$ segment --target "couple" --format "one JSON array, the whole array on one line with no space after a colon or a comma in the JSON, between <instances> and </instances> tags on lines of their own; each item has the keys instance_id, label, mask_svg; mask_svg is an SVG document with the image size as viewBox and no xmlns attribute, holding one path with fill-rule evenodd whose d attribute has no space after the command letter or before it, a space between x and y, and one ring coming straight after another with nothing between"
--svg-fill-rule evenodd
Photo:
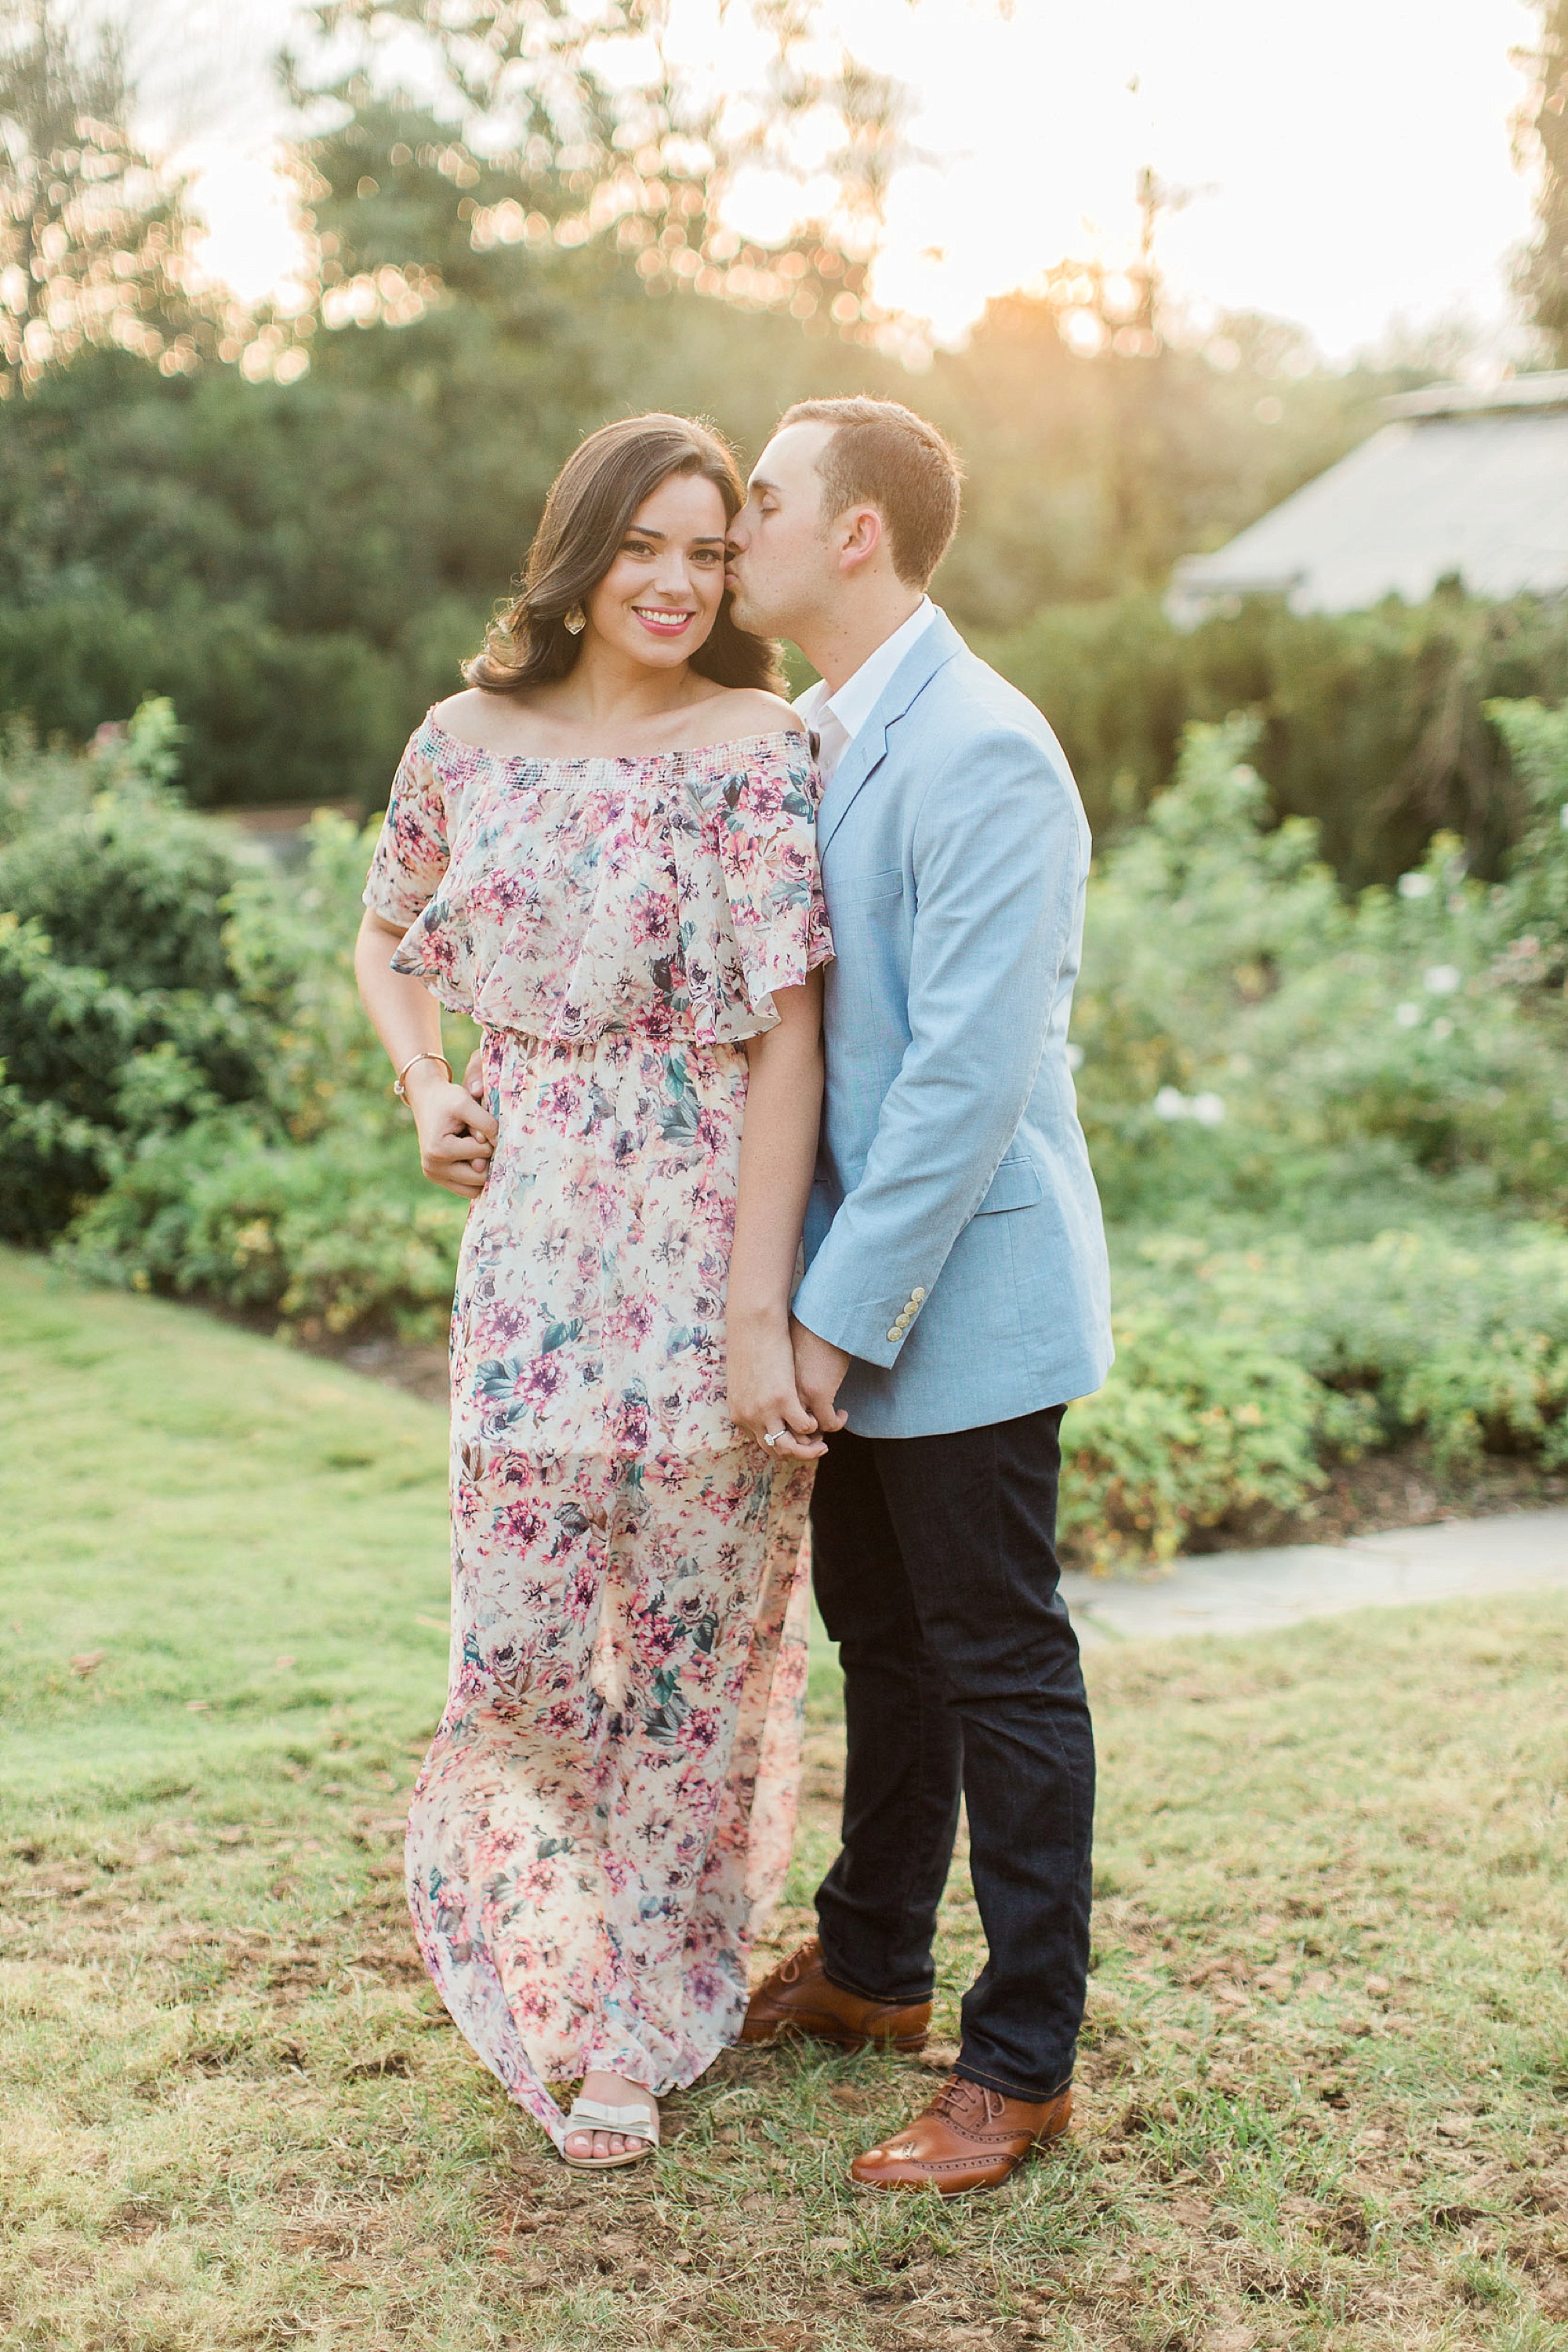
<instances>
[{"instance_id":1,"label":"couple","mask_svg":"<svg viewBox=\"0 0 1568 2352\"><path fill-rule=\"evenodd\" d=\"M920 2049L930 2020L933 1927L963 1797L988 1962L965 1999L957 2066L927 2112L852 2167L866 2187L991 2187L1067 2125L1088 1958L1094 1748L1053 1548L1061 1416L1109 1365L1104 1243L1065 1051L1089 848L1082 809L1055 737L1032 707L971 653L924 589L957 524L957 462L938 431L898 404L848 398L790 408L744 490L728 449L704 426L664 415L618 421L584 441L552 486L519 593L454 698L433 709L405 751L370 874L357 961L363 996L416 1120L426 1174L470 1201L452 1320L454 1597L449 1699L411 1805L407 1883L423 1957L458 2028L576 2168L632 2163L658 2147L658 2097L696 2080L723 2046L798 2032L846 2048ZM815 1938L746 1998L752 1927L781 1889L794 1823L808 1600L799 1560L809 1510L816 1593L844 1666L848 1744L842 1851L818 1892ZM446 1065L435 998L472 1016L485 1034L467 1086ZM822 677L794 709L781 698L773 638L793 638ZM565 2116L548 2084L582 2080Z\"/></svg>"}]
</instances>

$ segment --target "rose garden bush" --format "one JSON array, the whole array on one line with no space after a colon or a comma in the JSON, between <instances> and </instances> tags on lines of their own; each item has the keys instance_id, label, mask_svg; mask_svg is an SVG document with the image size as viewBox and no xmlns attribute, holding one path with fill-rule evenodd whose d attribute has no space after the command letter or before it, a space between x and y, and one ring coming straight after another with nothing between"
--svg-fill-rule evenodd
<instances>
[{"instance_id":1,"label":"rose garden bush","mask_svg":"<svg viewBox=\"0 0 1568 2352\"><path fill-rule=\"evenodd\" d=\"M1170 1554L1197 1528L1308 1499L1334 1459L1424 1436L1440 1465L1461 1469L1488 1448L1568 1463L1568 714L1518 703L1493 709L1534 818L1501 885L1469 878L1457 844L1442 835L1398 886L1347 898L1320 858L1310 823L1272 824L1245 719L1190 731L1173 782L1097 872L1073 1031L1082 1110L1112 1228L1119 1363L1105 1389L1070 1415L1064 1526L1079 1549L1101 1559ZM319 816L302 872L245 862L171 793L172 719L153 709L89 761L37 752L16 737L0 759L0 991L7 1064L0 1088L0 1210L14 1238L46 1239L95 1277L261 1312L306 1339L384 1329L431 1337L443 1328L463 1207L426 1184L353 992L350 954L372 832ZM473 1034L453 1022L447 1047L459 1059Z\"/></svg>"}]
</instances>

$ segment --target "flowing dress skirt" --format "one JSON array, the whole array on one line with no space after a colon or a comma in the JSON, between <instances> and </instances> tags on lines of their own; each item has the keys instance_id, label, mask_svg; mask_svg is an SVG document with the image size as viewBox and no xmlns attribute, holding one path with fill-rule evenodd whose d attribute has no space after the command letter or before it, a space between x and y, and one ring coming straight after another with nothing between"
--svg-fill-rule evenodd
<instances>
[{"instance_id":1,"label":"flowing dress skirt","mask_svg":"<svg viewBox=\"0 0 1568 2352\"><path fill-rule=\"evenodd\" d=\"M744 2013L749 1944L787 1868L798 1785L809 1595L801 1556L813 1465L777 1462L735 1431L724 1411L722 1317L746 1070L743 1051L618 1033L579 1046L489 1034L486 1080L501 1128L490 1176L465 1234L453 1324L453 1611L448 1703L416 1787L406 1843L409 1897L422 1953L455 2022L510 2094L561 2143L564 2118L547 2085L605 2068L660 2095L693 2081L737 2034Z\"/></svg>"}]
</instances>

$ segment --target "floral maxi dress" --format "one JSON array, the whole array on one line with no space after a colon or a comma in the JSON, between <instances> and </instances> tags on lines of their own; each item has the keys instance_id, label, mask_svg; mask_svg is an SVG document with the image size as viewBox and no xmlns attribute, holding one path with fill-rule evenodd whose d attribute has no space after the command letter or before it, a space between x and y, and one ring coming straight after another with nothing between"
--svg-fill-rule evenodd
<instances>
[{"instance_id":1,"label":"floral maxi dress","mask_svg":"<svg viewBox=\"0 0 1568 2352\"><path fill-rule=\"evenodd\" d=\"M451 1328L453 1620L448 1703L415 1789L407 1837L407 1887L422 1955L454 2021L510 2095L562 2142L564 2118L546 2084L608 2069L659 2095L693 2081L739 2032L752 1927L779 1891L790 1848L798 1777L807 1597L800 1559L812 1465L773 1460L728 1418L723 1321L747 1069L743 1041L777 1024L773 997L832 954L813 838L816 786L805 738L791 731L638 759L507 759L450 736L428 717L404 755L364 894L367 907L407 931L391 961L481 1024L488 1100L500 1125L489 1177L465 1227Z\"/></svg>"}]
</instances>

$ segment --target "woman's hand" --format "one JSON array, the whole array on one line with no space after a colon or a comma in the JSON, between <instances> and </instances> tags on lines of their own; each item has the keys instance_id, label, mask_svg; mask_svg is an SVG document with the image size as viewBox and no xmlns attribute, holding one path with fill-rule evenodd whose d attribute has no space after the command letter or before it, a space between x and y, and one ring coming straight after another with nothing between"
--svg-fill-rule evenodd
<instances>
[{"instance_id":1,"label":"woman's hand","mask_svg":"<svg viewBox=\"0 0 1568 2352\"><path fill-rule=\"evenodd\" d=\"M473 1200L483 1190L499 1129L497 1118L462 1086L443 1078L435 1062L421 1063L409 1072L405 1084L418 1134L422 1171L430 1181L461 1197Z\"/></svg>"},{"instance_id":2,"label":"woman's hand","mask_svg":"<svg viewBox=\"0 0 1568 2352\"><path fill-rule=\"evenodd\" d=\"M731 1318L727 1326L729 1406L733 1421L761 1444L773 1436L768 1452L792 1459L814 1460L827 1450L797 1391L787 1316Z\"/></svg>"}]
</instances>

